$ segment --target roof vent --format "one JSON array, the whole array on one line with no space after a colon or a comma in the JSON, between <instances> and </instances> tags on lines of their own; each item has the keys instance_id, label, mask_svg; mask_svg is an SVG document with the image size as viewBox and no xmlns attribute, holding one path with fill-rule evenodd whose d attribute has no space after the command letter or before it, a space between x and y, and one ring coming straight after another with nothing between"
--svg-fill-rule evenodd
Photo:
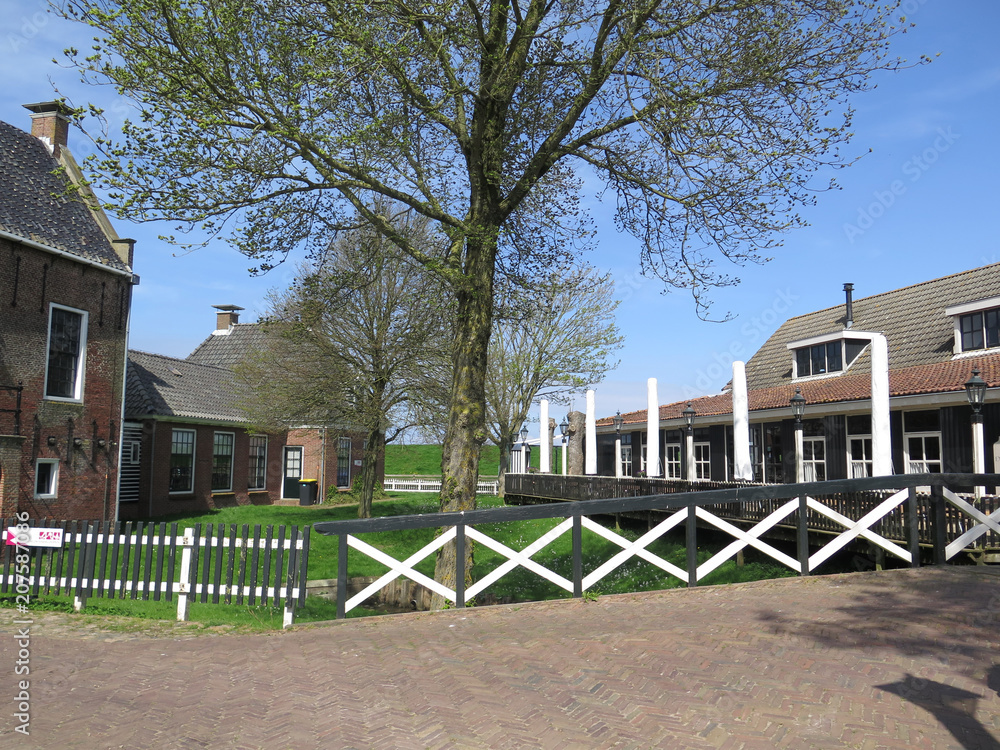
<instances>
[{"instance_id":1,"label":"roof vent","mask_svg":"<svg viewBox=\"0 0 1000 750\"><path fill-rule=\"evenodd\" d=\"M843 288L846 296L845 329L851 329L853 325L853 305L852 294L854 286L852 283L845 283Z\"/></svg>"}]
</instances>

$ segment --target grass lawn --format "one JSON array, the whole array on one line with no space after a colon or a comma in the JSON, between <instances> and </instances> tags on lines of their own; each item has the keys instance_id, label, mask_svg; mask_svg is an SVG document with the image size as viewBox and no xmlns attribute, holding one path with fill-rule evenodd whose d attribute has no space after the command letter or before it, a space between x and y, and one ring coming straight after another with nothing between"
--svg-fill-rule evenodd
<instances>
[{"instance_id":1,"label":"grass lawn","mask_svg":"<svg viewBox=\"0 0 1000 750\"><path fill-rule=\"evenodd\" d=\"M394 445L390 444L386 447L385 474L390 475L438 476L441 471L441 445ZM494 445L485 445L482 449L479 471L480 476L496 478L499 471L499 448ZM552 455L552 468L557 471L561 471L561 447L555 446ZM538 469L540 454L536 447L531 453L530 465Z\"/></svg>"}]
</instances>

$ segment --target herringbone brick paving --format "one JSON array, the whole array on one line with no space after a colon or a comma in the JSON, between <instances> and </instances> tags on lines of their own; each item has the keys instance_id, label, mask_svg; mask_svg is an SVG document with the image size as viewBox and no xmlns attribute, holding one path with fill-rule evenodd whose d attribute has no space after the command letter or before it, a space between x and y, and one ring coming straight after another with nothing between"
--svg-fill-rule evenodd
<instances>
[{"instance_id":1,"label":"herringbone brick paving","mask_svg":"<svg viewBox=\"0 0 1000 750\"><path fill-rule=\"evenodd\" d=\"M39 621L31 635L31 734L26 738L13 732L16 646L10 612L2 626L0 748L657 748L746 750L799 749L1000 749L1000 576L981 568L942 567L797 579L581 600L401 615L303 627L273 635L192 637L181 629L165 637L110 636L97 631L73 635Z\"/></svg>"}]
</instances>

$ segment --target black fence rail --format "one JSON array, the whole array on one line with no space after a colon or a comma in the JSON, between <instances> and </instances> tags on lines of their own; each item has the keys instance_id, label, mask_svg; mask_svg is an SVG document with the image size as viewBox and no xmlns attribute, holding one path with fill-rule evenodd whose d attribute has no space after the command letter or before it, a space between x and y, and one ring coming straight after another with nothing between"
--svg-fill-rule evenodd
<instances>
[{"instance_id":1,"label":"black fence rail","mask_svg":"<svg viewBox=\"0 0 1000 750\"><path fill-rule=\"evenodd\" d=\"M512 505L532 504L541 502L572 501L694 492L717 489L778 486L738 482L696 482L650 478L622 478L517 474L507 476L505 502ZM824 506L838 515L855 520L864 518L897 490L882 490L858 490L814 495ZM748 498L720 505L715 510L720 517L741 524L758 523L774 513L786 500L773 497ZM931 502L929 486L915 486L919 540L922 545L933 545L933 527L929 521ZM907 539L902 507L897 506L873 524L872 530L900 544ZM949 503L945 512L946 535L953 538L969 530L975 520ZM837 533L843 530L843 525L829 515L808 509L807 519L810 532ZM969 550L1000 549L1000 534L990 529L969 545ZM976 508L988 515L1000 509L1000 496L988 495L972 501ZM960 494L973 495L972 487L955 486ZM778 528L791 528L790 523L781 523ZM863 480L842 480L849 483Z\"/></svg>"},{"instance_id":2,"label":"black fence rail","mask_svg":"<svg viewBox=\"0 0 1000 750\"><path fill-rule=\"evenodd\" d=\"M178 601L178 619L186 620L188 602L284 606L286 626L292 623L295 607L305 604L310 528L213 524L179 528L178 523L108 522L30 520L19 523L13 518L1 520L7 541L0 552L0 595L22 595L30 597L51 594L73 596L77 609L83 608L89 598ZM63 543L57 547L31 546L26 530L22 535L24 544L18 544L18 531L27 529L61 531Z\"/></svg>"},{"instance_id":3,"label":"black fence rail","mask_svg":"<svg viewBox=\"0 0 1000 750\"><path fill-rule=\"evenodd\" d=\"M379 581L383 587L400 575L432 587L434 591L459 607L484 587L484 579L467 586L465 565L467 540L488 544L497 552L502 547L474 527L481 525L536 519L563 519L554 530L529 545L533 554L562 533L572 534L572 581L545 569L520 550L501 550L508 559L503 568L526 567L577 597L630 556L638 556L692 586L749 545L802 575L810 575L853 540L862 537L913 567L921 566L921 532L930 537L933 564L943 564L987 533L1000 533L1000 511L985 512L958 493L971 487L1000 485L1000 475L924 474L780 485L751 485L698 491L549 503L471 511L319 523L313 525L317 533L338 536L338 618L375 592L369 590L347 600L348 548L365 552L391 568ZM397 562L357 539L359 534L424 528L441 528L435 544L424 548L423 560L444 544L454 544L457 563L454 590L415 572L418 555ZM609 539L617 535L591 521L591 517L657 511L665 516L637 542L617 538L623 552L591 572L583 571L583 528L588 528ZM682 568L653 554L647 547L672 529L684 531L686 564ZM699 521L713 523L737 540L707 560L698 558ZM795 558L762 540L766 529L781 521L794 528ZM735 506L762 518L754 527L742 530L720 516ZM809 539L809 520L826 519L839 528L818 546ZM527 482L539 482L539 476L508 476L507 492L526 488ZM898 529L901 543L885 538L877 526L887 517L886 528ZM580 478L552 477L546 491L562 482L581 489ZM860 518L847 513L872 505Z\"/></svg>"}]
</instances>

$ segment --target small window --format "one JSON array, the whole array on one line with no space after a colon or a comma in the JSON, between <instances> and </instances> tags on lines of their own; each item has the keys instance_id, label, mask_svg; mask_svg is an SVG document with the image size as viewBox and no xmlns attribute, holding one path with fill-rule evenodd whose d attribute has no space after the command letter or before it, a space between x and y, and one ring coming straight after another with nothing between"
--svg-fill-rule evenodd
<instances>
[{"instance_id":1,"label":"small window","mask_svg":"<svg viewBox=\"0 0 1000 750\"><path fill-rule=\"evenodd\" d=\"M195 436L194 430L180 429L174 429L172 433L170 466L169 493L189 493L193 491L193 479Z\"/></svg>"},{"instance_id":2,"label":"small window","mask_svg":"<svg viewBox=\"0 0 1000 750\"><path fill-rule=\"evenodd\" d=\"M56 498L58 486L58 471L59 463L58 459L38 459L36 462L36 472L34 497L38 499L51 499Z\"/></svg>"},{"instance_id":3,"label":"small window","mask_svg":"<svg viewBox=\"0 0 1000 750\"><path fill-rule=\"evenodd\" d=\"M250 436L249 441L249 459L248 482L248 489L253 490L260 490L266 487L267 436Z\"/></svg>"},{"instance_id":4,"label":"small window","mask_svg":"<svg viewBox=\"0 0 1000 750\"><path fill-rule=\"evenodd\" d=\"M839 338L835 340L794 349L795 357L795 378L801 378L840 372L850 367L868 344L867 340Z\"/></svg>"},{"instance_id":5,"label":"small window","mask_svg":"<svg viewBox=\"0 0 1000 750\"><path fill-rule=\"evenodd\" d=\"M338 437L337 467L337 488L350 488L351 438L347 437Z\"/></svg>"},{"instance_id":6,"label":"small window","mask_svg":"<svg viewBox=\"0 0 1000 750\"><path fill-rule=\"evenodd\" d=\"M671 479L682 479L681 464L681 446L676 443L668 443L665 447L665 452L666 478Z\"/></svg>"},{"instance_id":7,"label":"small window","mask_svg":"<svg viewBox=\"0 0 1000 750\"><path fill-rule=\"evenodd\" d=\"M711 479L711 450L710 443L694 443L694 450L695 479L702 480L707 480Z\"/></svg>"},{"instance_id":8,"label":"small window","mask_svg":"<svg viewBox=\"0 0 1000 750\"><path fill-rule=\"evenodd\" d=\"M211 491L232 491L232 480L234 433L215 432L213 442L213 457Z\"/></svg>"},{"instance_id":9,"label":"small window","mask_svg":"<svg viewBox=\"0 0 1000 750\"><path fill-rule=\"evenodd\" d=\"M86 347L87 313L53 304L50 308L45 394L46 398L79 401L83 399L83 379Z\"/></svg>"},{"instance_id":10,"label":"small window","mask_svg":"<svg viewBox=\"0 0 1000 750\"><path fill-rule=\"evenodd\" d=\"M989 309L960 316L959 324L962 351L971 351L1000 346L1000 308Z\"/></svg>"},{"instance_id":11,"label":"small window","mask_svg":"<svg viewBox=\"0 0 1000 750\"><path fill-rule=\"evenodd\" d=\"M803 466L803 478L805 482L826 481L825 464L825 437L804 437L802 462Z\"/></svg>"}]
</instances>

